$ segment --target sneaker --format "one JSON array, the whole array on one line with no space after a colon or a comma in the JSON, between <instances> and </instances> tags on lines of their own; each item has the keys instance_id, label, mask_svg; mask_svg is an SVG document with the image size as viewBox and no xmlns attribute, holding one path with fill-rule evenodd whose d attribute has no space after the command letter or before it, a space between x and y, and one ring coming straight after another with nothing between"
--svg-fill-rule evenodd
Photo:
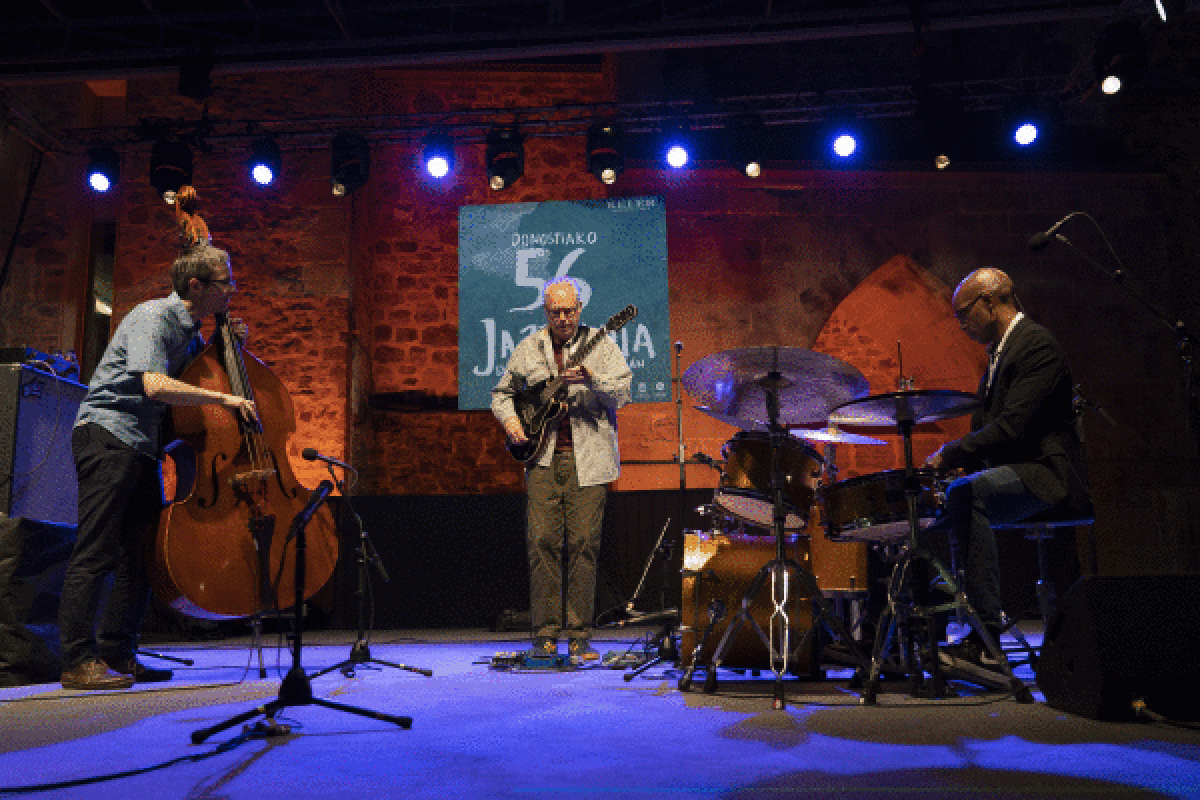
<instances>
[{"instance_id":1,"label":"sneaker","mask_svg":"<svg viewBox=\"0 0 1200 800\"><path fill-rule=\"evenodd\" d=\"M583 638L574 638L569 641L569 654L573 660L583 663L595 663L599 661L600 656L597 650L591 647L589 639Z\"/></svg>"},{"instance_id":2,"label":"sneaker","mask_svg":"<svg viewBox=\"0 0 1200 800\"><path fill-rule=\"evenodd\" d=\"M1007 686L1011 681L1005 670L1006 665L991 655L979 636L972 634L954 644L938 648L939 662L942 667L961 674L968 679L990 686L994 685Z\"/></svg>"},{"instance_id":3,"label":"sneaker","mask_svg":"<svg viewBox=\"0 0 1200 800\"><path fill-rule=\"evenodd\" d=\"M536 657L552 657L557 655L558 651L558 644L555 638L547 636L534 637L532 655Z\"/></svg>"}]
</instances>

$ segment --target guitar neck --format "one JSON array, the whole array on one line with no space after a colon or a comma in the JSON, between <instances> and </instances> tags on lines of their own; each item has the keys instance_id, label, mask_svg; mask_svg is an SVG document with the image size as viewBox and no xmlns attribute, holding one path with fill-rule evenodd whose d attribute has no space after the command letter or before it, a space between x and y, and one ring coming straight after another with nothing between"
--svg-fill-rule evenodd
<instances>
[{"instance_id":1,"label":"guitar neck","mask_svg":"<svg viewBox=\"0 0 1200 800\"><path fill-rule=\"evenodd\" d=\"M590 353L598 344L605 335L607 328L600 328L596 335L587 340L567 361L564 366L563 373L578 366Z\"/></svg>"}]
</instances>

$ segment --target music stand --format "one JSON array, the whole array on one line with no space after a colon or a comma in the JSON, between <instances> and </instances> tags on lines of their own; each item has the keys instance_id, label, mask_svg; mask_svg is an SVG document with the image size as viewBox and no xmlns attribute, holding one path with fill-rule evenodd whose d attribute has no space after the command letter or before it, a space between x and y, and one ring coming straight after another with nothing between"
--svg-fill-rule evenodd
<instances>
[{"instance_id":1,"label":"music stand","mask_svg":"<svg viewBox=\"0 0 1200 800\"><path fill-rule=\"evenodd\" d=\"M918 424L957 417L973 410L978 402L973 394L951 390L923 390L911 389L873 396L844 403L830 413L830 421L840 425L897 427L902 435L905 459L905 493L908 522L907 536L899 559L893 567L889 580L886 605L877 624L870 669L861 698L863 705L875 705L885 653L889 650L899 616L921 617L927 621L929 663L933 697L944 696L937 647L931 621L936 613L959 611L983 640L991 655L999 661L1015 698L1022 703L1033 702L1031 691L1013 673L999 645L988 632L956 579L934 554L920 546L918 504L921 489L912 454L912 428ZM914 595L911 603L903 603L903 590L911 583L911 574L920 561L933 568L953 598L951 602L936 606L917 605L925 599ZM913 651L911 626L906 639L907 667L914 695L918 693L923 677Z\"/></svg>"},{"instance_id":2,"label":"music stand","mask_svg":"<svg viewBox=\"0 0 1200 800\"><path fill-rule=\"evenodd\" d=\"M333 489L333 482L323 480L312 493L308 503L294 518L288 537L295 538L295 634L293 640L292 665L281 685L278 697L274 700L256 708L234 716L215 725L193 732L190 739L193 744L200 744L212 735L260 715L267 718L266 730L268 735L280 735L290 731L290 727L277 725L274 720L276 714L286 706L315 705L395 724L404 729L411 729L412 717L391 715L313 697L310 680L301 667L301 657L303 645L303 616L300 612L303 602L305 571L306 540L305 529L313 514Z\"/></svg>"}]
</instances>

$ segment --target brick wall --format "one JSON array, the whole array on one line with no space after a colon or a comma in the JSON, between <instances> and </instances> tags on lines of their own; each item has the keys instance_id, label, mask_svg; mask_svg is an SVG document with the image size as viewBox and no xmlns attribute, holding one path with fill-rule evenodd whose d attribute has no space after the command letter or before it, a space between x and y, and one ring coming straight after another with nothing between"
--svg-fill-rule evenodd
<instances>
[{"instance_id":1,"label":"brick wall","mask_svg":"<svg viewBox=\"0 0 1200 800\"><path fill-rule=\"evenodd\" d=\"M754 182L727 169L705 168L667 176L657 170L630 170L611 191L614 196L662 195L667 207L672 336L684 343L682 367L724 348L769 345L841 350L886 374L893 332L905 340L905 362L915 373L947 340L911 320L933 320L947 292L971 269L991 263L1012 273L1028 312L1056 332L1068 350L1078 379L1119 424L1115 429L1089 415L1089 459L1100 511L1101 568L1110 572L1200 567L1195 517L1200 507L1194 456L1184 425L1171 333L1089 264L1059 246L1035 255L1024 248L1025 239L1073 209L1094 213L1128 262L1129 280L1167 309L1188 302L1178 291L1191 283L1164 230L1173 184L1153 175L1063 173L902 173L775 171ZM503 449L500 431L488 412L400 412L373 407L369 398L406 391L434 398L455 395L457 308L457 215L460 205L597 198L606 190L583 170L583 138L535 139L527 141L526 175L509 191L494 194L484 187L483 143L459 145L457 180L437 184L420 176L415 141L375 146L371 181L348 199L329 193L328 152L323 146L285 145L285 175L274 189L253 189L243 177L240 150L197 155L196 182L218 244L230 250L240 287L234 308L253 328L250 349L274 369L294 396L298 420L290 451L300 480L315 485L325 470L295 457L309 445L360 466L363 493L448 494L520 490L521 474ZM116 315L168 290L164 271L174 254L170 212L147 184L148 147L127 151L119 194L101 201L79 188L82 157L50 158L39 180L8 284L0 295L0 341L54 349L74 346L91 221L105 215L117 220ZM470 70L378 71L216 77L210 114L260 117L498 108L611 99L610 79L600 70L528 71ZM675 404L646 404L621 412L621 446L626 460L666 460L675 456ZM193 102L175 96L169 81L130 81L123 114L128 123L146 116L199 116ZM695 411L684 397L684 430L688 453L717 454L733 430ZM5 135L3 230L10 230L28 158ZM79 88L42 89L37 97L51 119L70 126L87 117ZM677 487L678 466L627 466L617 489ZM854 351L851 327L864 325L859 308L879 311L871 353ZM886 291L885 311L871 299L898 269L928 292ZM1068 232L1087 253L1103 257L1100 241L1083 225ZM707 467L688 466L688 486L712 486L717 478ZM921 386L953 378L929 367ZM920 457L937 444L922 439Z\"/></svg>"}]
</instances>

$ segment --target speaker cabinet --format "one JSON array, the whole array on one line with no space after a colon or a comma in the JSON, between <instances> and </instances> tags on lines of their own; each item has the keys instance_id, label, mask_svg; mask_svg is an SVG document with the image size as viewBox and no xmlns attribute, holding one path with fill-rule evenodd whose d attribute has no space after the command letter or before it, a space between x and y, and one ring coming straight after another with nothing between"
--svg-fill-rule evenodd
<instances>
[{"instance_id":1,"label":"speaker cabinet","mask_svg":"<svg viewBox=\"0 0 1200 800\"><path fill-rule=\"evenodd\" d=\"M75 417L86 390L83 385L22 364L0 364L0 513L15 518L25 518L69 525L76 525L78 488L70 442Z\"/></svg>"},{"instance_id":2,"label":"speaker cabinet","mask_svg":"<svg viewBox=\"0 0 1200 800\"><path fill-rule=\"evenodd\" d=\"M1162 575L1126 577L1086 576L1078 580L1063 597L1046 633L1036 672L1037 684L1051 707L1089 718L1111 721L1129 721L1136 718L1132 703L1142 698L1150 710L1176 720L1200 720L1200 692L1195 679L1200 660L1200 575Z\"/></svg>"}]
</instances>

